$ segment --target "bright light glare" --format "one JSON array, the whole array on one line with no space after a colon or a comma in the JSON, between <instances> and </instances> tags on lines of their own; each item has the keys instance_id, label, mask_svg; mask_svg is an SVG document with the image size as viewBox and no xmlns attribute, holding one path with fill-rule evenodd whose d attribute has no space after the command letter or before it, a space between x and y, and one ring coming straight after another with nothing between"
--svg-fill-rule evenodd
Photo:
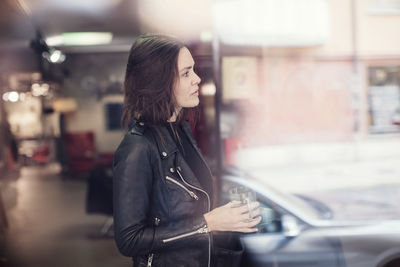
<instances>
[{"instance_id":1,"label":"bright light glare","mask_svg":"<svg viewBox=\"0 0 400 267\"><path fill-rule=\"evenodd\" d=\"M237 0L235 1L216 1L213 6L213 21L216 32L223 43L239 45L289 46L307 46L320 45L326 42L329 36L329 9L327 1L323 0Z\"/></svg>"},{"instance_id":2,"label":"bright light glare","mask_svg":"<svg viewBox=\"0 0 400 267\"><path fill-rule=\"evenodd\" d=\"M7 92L3 94L2 98L4 101L8 101L9 99L9 93Z\"/></svg>"},{"instance_id":3,"label":"bright light glare","mask_svg":"<svg viewBox=\"0 0 400 267\"><path fill-rule=\"evenodd\" d=\"M212 31L212 19L210 19L210 8L213 2L217 0L170 0L166 1L154 0L137 0L135 1L131 1L136 3L135 12L143 28L149 29L153 32L167 33L187 41L194 41L199 39L199 32L206 30Z\"/></svg>"},{"instance_id":4,"label":"bright light glare","mask_svg":"<svg viewBox=\"0 0 400 267\"><path fill-rule=\"evenodd\" d=\"M200 40L203 42L211 42L213 40L213 36L212 32L208 31L202 31L200 34Z\"/></svg>"},{"instance_id":5,"label":"bright light glare","mask_svg":"<svg viewBox=\"0 0 400 267\"><path fill-rule=\"evenodd\" d=\"M45 83L44 83L41 85L37 83L33 83L31 87L32 91L32 95L35 96L46 96L48 94L49 90L49 85Z\"/></svg>"},{"instance_id":6,"label":"bright light glare","mask_svg":"<svg viewBox=\"0 0 400 267\"><path fill-rule=\"evenodd\" d=\"M64 54L59 50L54 49L50 49L50 51L48 52L44 52L43 51L42 56L50 62L52 63L59 64L65 61L66 57L65 54Z\"/></svg>"},{"instance_id":7,"label":"bright light glare","mask_svg":"<svg viewBox=\"0 0 400 267\"><path fill-rule=\"evenodd\" d=\"M46 43L50 46L62 46L60 45L69 46L80 46L97 45L108 44L112 41L113 35L109 32L69 32L67 33L63 33L60 35L46 38Z\"/></svg>"},{"instance_id":8,"label":"bright light glare","mask_svg":"<svg viewBox=\"0 0 400 267\"><path fill-rule=\"evenodd\" d=\"M210 82L211 83L206 83L201 86L200 93L203 95L211 96L215 95L216 91L216 89L215 84Z\"/></svg>"},{"instance_id":9,"label":"bright light glare","mask_svg":"<svg viewBox=\"0 0 400 267\"><path fill-rule=\"evenodd\" d=\"M47 83L43 83L41 86L43 89L44 90L48 91L49 89L49 85Z\"/></svg>"},{"instance_id":10,"label":"bright light glare","mask_svg":"<svg viewBox=\"0 0 400 267\"><path fill-rule=\"evenodd\" d=\"M18 92L14 91L12 91L8 93L8 100L11 102L17 102L19 98L19 96Z\"/></svg>"},{"instance_id":11,"label":"bright light glare","mask_svg":"<svg viewBox=\"0 0 400 267\"><path fill-rule=\"evenodd\" d=\"M50 55L50 61L54 63L59 63L64 61L65 60L65 56L62 52L58 50L54 50Z\"/></svg>"}]
</instances>

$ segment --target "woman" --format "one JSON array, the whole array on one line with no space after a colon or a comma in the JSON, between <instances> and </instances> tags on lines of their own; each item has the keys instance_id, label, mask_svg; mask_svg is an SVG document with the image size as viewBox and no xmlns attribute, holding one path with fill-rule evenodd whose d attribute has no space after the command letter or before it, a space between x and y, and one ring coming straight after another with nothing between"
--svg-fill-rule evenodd
<instances>
[{"instance_id":1,"label":"woman","mask_svg":"<svg viewBox=\"0 0 400 267\"><path fill-rule=\"evenodd\" d=\"M113 166L114 180L114 227L116 243L122 254L133 257L134 266L213 266L218 261L212 257L214 249L211 232L224 231L247 232L256 232L255 226L261 221L258 209L251 213L255 217L249 218L249 209L257 208L258 202L250 207L240 206L235 201L211 210L211 201L213 192L211 173L197 146L186 118L193 118L195 108L199 103L199 84L201 80L194 71L194 61L189 51L182 42L170 37L158 35L145 35L138 38L131 48L124 81L125 99L122 121L129 126L129 130L115 153ZM234 253L227 252L227 259L232 261Z\"/></svg>"}]
</instances>

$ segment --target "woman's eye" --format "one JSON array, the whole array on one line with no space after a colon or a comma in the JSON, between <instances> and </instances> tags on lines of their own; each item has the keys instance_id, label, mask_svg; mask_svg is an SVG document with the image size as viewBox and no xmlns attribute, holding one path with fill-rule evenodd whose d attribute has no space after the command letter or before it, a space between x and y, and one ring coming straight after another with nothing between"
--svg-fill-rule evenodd
<instances>
[{"instance_id":1,"label":"woman's eye","mask_svg":"<svg viewBox=\"0 0 400 267\"><path fill-rule=\"evenodd\" d=\"M187 71L183 73L184 78L185 77L188 77L189 75L189 71Z\"/></svg>"}]
</instances>

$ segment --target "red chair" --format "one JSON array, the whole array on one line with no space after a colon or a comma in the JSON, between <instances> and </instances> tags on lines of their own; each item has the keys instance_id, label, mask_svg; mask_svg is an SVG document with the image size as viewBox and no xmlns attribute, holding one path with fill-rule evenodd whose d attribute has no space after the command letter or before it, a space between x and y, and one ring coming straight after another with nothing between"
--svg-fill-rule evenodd
<instances>
[{"instance_id":1,"label":"red chair","mask_svg":"<svg viewBox=\"0 0 400 267\"><path fill-rule=\"evenodd\" d=\"M41 144L40 146L36 148L33 152L32 158L34 162L41 164L45 164L50 162L50 152L49 148L47 144Z\"/></svg>"},{"instance_id":2,"label":"red chair","mask_svg":"<svg viewBox=\"0 0 400 267\"><path fill-rule=\"evenodd\" d=\"M108 167L112 166L113 153L98 153L95 146L95 136L93 132L87 131L88 132L72 133L68 133L64 135L64 139L68 156L68 170L74 174L87 173L91 170L96 167Z\"/></svg>"}]
</instances>

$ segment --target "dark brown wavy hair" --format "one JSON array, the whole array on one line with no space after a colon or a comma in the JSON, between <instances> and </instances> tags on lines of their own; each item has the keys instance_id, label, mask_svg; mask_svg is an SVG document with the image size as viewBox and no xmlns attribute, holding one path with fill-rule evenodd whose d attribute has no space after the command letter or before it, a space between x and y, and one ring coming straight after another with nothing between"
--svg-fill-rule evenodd
<instances>
[{"instance_id":1,"label":"dark brown wavy hair","mask_svg":"<svg viewBox=\"0 0 400 267\"><path fill-rule=\"evenodd\" d=\"M124 97L124 106L121 121L126 128L132 121L140 121L152 126L163 124L172 116L176 106L176 99L174 93L174 87L179 78L177 62L180 49L186 47L183 42L175 38L163 35L152 35L146 34L139 37L131 47L126 70L124 85L125 96ZM176 122L181 123L184 119L188 119L193 125L197 116L197 108L183 108L178 116Z\"/></svg>"}]
</instances>

